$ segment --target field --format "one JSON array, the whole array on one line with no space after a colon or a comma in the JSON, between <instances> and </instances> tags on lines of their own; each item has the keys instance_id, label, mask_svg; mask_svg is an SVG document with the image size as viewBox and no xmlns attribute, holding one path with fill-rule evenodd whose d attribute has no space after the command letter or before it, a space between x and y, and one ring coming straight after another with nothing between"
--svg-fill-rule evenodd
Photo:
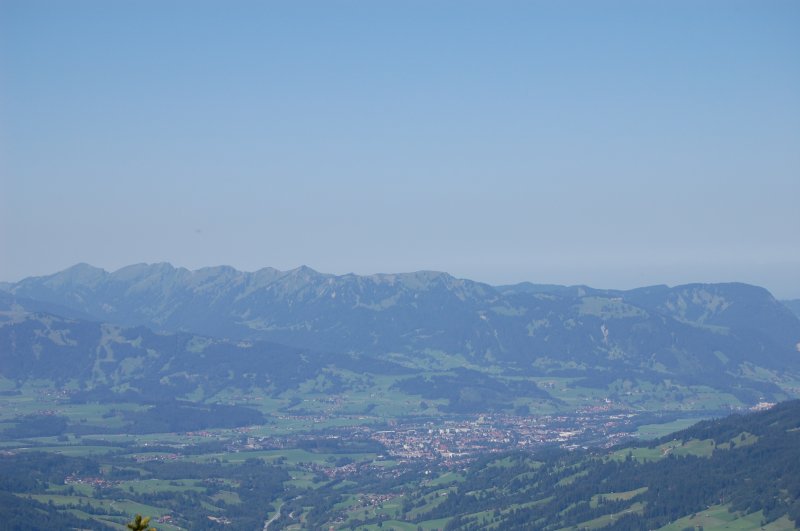
<instances>
[{"instance_id":1,"label":"field","mask_svg":"<svg viewBox=\"0 0 800 531\"><path fill-rule=\"evenodd\" d=\"M728 506L713 506L706 510L689 517L682 518L667 526L662 527L660 531L682 531L690 527L702 527L703 531L719 531L723 530L738 531L746 531L756 529L767 531L787 531L796 529L793 522L784 517L768 524L762 524L762 516L761 511L747 515L741 515L730 512Z\"/></svg>"}]
</instances>

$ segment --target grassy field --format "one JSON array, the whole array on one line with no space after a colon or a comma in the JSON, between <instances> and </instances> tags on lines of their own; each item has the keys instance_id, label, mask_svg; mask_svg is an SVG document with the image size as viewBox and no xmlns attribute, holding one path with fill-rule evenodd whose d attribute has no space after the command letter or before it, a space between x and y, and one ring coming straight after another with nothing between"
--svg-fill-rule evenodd
<instances>
[{"instance_id":1,"label":"grassy field","mask_svg":"<svg viewBox=\"0 0 800 531\"><path fill-rule=\"evenodd\" d=\"M314 474L310 472L301 471L297 470L293 470L291 474L292 479L286 483L287 485L299 488L312 488L316 485L313 480Z\"/></svg>"},{"instance_id":2,"label":"grassy field","mask_svg":"<svg viewBox=\"0 0 800 531\"><path fill-rule=\"evenodd\" d=\"M452 489L448 488L435 491L427 495L423 499L426 503L409 511L408 516L410 518L415 518L430 511L445 501Z\"/></svg>"},{"instance_id":3,"label":"grassy field","mask_svg":"<svg viewBox=\"0 0 800 531\"><path fill-rule=\"evenodd\" d=\"M646 447L618 450L609 456L610 459L623 460L629 455L640 462L661 460L671 454L678 456L692 455L699 457L710 457L715 448L713 440L704 440L692 439L684 443L678 440L674 440L657 446L653 448ZM718 449L726 449L731 446L727 443L717 446Z\"/></svg>"},{"instance_id":4,"label":"grassy field","mask_svg":"<svg viewBox=\"0 0 800 531\"><path fill-rule=\"evenodd\" d=\"M50 452L63 455L77 457L115 453L120 453L122 449L113 447L106 446L76 445L65 444L57 446L37 446L20 449L22 451Z\"/></svg>"},{"instance_id":5,"label":"grassy field","mask_svg":"<svg viewBox=\"0 0 800 531\"><path fill-rule=\"evenodd\" d=\"M301 449L283 449L281 450L267 450L230 453L212 453L186 457L185 461L196 462L207 462L217 460L224 463L233 464L239 464L249 459L259 459L269 462L275 462L282 459L287 466L297 465L301 463L313 463L323 466L330 466L330 461L343 457L348 457L357 462L366 461L372 461L377 458L377 454L371 453L321 453L311 452Z\"/></svg>"},{"instance_id":6,"label":"grassy field","mask_svg":"<svg viewBox=\"0 0 800 531\"><path fill-rule=\"evenodd\" d=\"M638 495L647 491L648 487L641 487L643 488L635 489L630 491L614 493L615 492L593 495L590 501L590 506L594 508L597 506L601 498L610 501L626 501L631 499Z\"/></svg>"},{"instance_id":7,"label":"grassy field","mask_svg":"<svg viewBox=\"0 0 800 531\"><path fill-rule=\"evenodd\" d=\"M423 485L430 486L447 485L454 482L460 482L464 480L464 476L462 474L454 472L447 472L440 475L433 479L429 480L423 482Z\"/></svg>"},{"instance_id":8,"label":"grassy field","mask_svg":"<svg viewBox=\"0 0 800 531\"><path fill-rule=\"evenodd\" d=\"M638 427L637 432L641 439L656 439L677 431L682 430L704 419L706 417L697 417L693 418L682 418L668 423L643 425Z\"/></svg>"},{"instance_id":9,"label":"grassy field","mask_svg":"<svg viewBox=\"0 0 800 531\"><path fill-rule=\"evenodd\" d=\"M695 526L695 528L702 526L704 531L719 531L723 530L744 531L758 529L766 531L787 531L795 529L794 524L786 517L762 526L761 523L763 516L761 512L744 515L729 512L729 507L717 505L695 515L682 518L666 526L662 527L660 531L681 531L689 527Z\"/></svg>"},{"instance_id":10,"label":"grassy field","mask_svg":"<svg viewBox=\"0 0 800 531\"><path fill-rule=\"evenodd\" d=\"M125 512L130 518L137 514L146 514L154 517L158 517L168 513L169 511L159 507L140 503L129 500L103 500L80 496L75 496L52 494L33 494L29 496L35 500L45 503L51 502L57 506L73 506L80 507L81 505L90 506L107 510Z\"/></svg>"},{"instance_id":11,"label":"grassy field","mask_svg":"<svg viewBox=\"0 0 800 531\"><path fill-rule=\"evenodd\" d=\"M566 477L560 480L557 484L557 486L564 486L569 485L573 483L580 478L587 475L587 471L582 471Z\"/></svg>"},{"instance_id":12,"label":"grassy field","mask_svg":"<svg viewBox=\"0 0 800 531\"><path fill-rule=\"evenodd\" d=\"M606 515L578 524L576 528L587 529L599 529L608 526L621 517L630 513L641 513L644 508L644 504L638 502L633 504L625 510L610 515Z\"/></svg>"},{"instance_id":13,"label":"grassy field","mask_svg":"<svg viewBox=\"0 0 800 531\"><path fill-rule=\"evenodd\" d=\"M397 531L416 531L420 526L424 531L442 530L446 526L450 519L451 518L443 518L445 519L440 519L416 523L412 523L395 520L387 520L382 522L382 526L378 526L377 524L372 524L364 526L360 526L358 530L383 531L393 528ZM348 527L341 527L338 529L345 529Z\"/></svg>"},{"instance_id":14,"label":"grassy field","mask_svg":"<svg viewBox=\"0 0 800 531\"><path fill-rule=\"evenodd\" d=\"M180 491L178 492L191 491L195 491L199 492L205 490L199 481L191 480L171 480L149 479L143 480L124 481L119 483L119 488L138 494L141 493L149 494L161 492Z\"/></svg>"}]
</instances>

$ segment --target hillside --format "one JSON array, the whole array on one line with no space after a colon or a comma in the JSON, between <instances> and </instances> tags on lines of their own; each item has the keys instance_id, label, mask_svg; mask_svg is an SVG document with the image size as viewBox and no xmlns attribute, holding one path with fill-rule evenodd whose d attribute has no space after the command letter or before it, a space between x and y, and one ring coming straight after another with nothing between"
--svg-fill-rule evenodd
<instances>
[{"instance_id":1,"label":"hillside","mask_svg":"<svg viewBox=\"0 0 800 531\"><path fill-rule=\"evenodd\" d=\"M11 301L32 300L45 311L129 327L145 326L161 333L184 333L237 340L274 342L300 349L395 359L410 367L444 367L442 359L461 360L457 363L510 376L582 378L585 387L605 389L628 382L635 386L662 385L666 379L684 386L708 386L750 404L763 399L779 400L798 395L800 320L762 288L743 284L695 284L675 287L657 286L626 291L529 284L496 287L435 272L362 276L321 274L306 267L284 272L268 268L250 274L224 266L191 271L164 264L130 266L111 273L83 264L47 277L36 277L3 286Z\"/></svg>"},{"instance_id":2,"label":"hillside","mask_svg":"<svg viewBox=\"0 0 800 531\"><path fill-rule=\"evenodd\" d=\"M791 300L786 300L782 301L784 305L792 311L796 316L800 317L800 299L795 299Z\"/></svg>"},{"instance_id":3,"label":"hillside","mask_svg":"<svg viewBox=\"0 0 800 531\"><path fill-rule=\"evenodd\" d=\"M6 294L0 294L0 375L19 386L30 380L49 380L55 388L72 389L73 399L159 402L188 397L201 401L222 392L245 391L256 388L277 396L333 369L367 371L373 374L408 374L408 369L387 361L361 358L355 355L336 355L261 341L231 341L184 333L155 333L145 327L129 328L75 318L68 318L35 310L42 309L43 305L34 301L17 300ZM333 384L337 377L329 373L328 378Z\"/></svg>"}]
</instances>

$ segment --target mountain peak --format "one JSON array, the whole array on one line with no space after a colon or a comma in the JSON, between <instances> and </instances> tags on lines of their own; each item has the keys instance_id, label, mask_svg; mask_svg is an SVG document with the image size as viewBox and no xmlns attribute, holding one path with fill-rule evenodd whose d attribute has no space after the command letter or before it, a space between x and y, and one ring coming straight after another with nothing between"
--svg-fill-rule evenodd
<instances>
[{"instance_id":1,"label":"mountain peak","mask_svg":"<svg viewBox=\"0 0 800 531\"><path fill-rule=\"evenodd\" d=\"M169 263L164 262L150 264L146 263L142 263L130 265L117 270L111 273L111 277L114 281L121 282L127 282L140 280L155 276L161 277L177 273L190 273L186 268L176 268Z\"/></svg>"},{"instance_id":2,"label":"mountain peak","mask_svg":"<svg viewBox=\"0 0 800 531\"><path fill-rule=\"evenodd\" d=\"M60 272L45 278L56 285L65 284L91 284L101 280L108 274L104 269L98 268L85 263L79 263Z\"/></svg>"},{"instance_id":3,"label":"mountain peak","mask_svg":"<svg viewBox=\"0 0 800 531\"><path fill-rule=\"evenodd\" d=\"M319 275L320 273L312 268L306 265L302 265L298 267L287 271L287 273L298 274L306 274Z\"/></svg>"}]
</instances>

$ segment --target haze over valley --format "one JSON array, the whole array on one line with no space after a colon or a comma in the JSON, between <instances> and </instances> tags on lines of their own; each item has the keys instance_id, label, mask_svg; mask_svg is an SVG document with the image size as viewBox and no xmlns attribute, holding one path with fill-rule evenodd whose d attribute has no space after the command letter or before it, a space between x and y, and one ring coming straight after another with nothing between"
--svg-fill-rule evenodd
<instances>
[{"instance_id":1,"label":"haze over valley","mask_svg":"<svg viewBox=\"0 0 800 531\"><path fill-rule=\"evenodd\" d=\"M800 527L800 82L800 3L794 1L548 2L299 0L291 2L2 0L0 15L0 527L13 531L68 529L158 531L344 531L787 530Z\"/></svg>"},{"instance_id":2,"label":"haze over valley","mask_svg":"<svg viewBox=\"0 0 800 531\"><path fill-rule=\"evenodd\" d=\"M446 485L493 454L547 449L609 448L666 433L705 418L768 407L800 396L800 319L762 287L736 283L646 287L630 290L602 290L584 286L522 284L495 286L432 271L364 276L323 274L306 267L285 271L267 268L249 274L224 266L192 271L163 263L132 265L110 273L83 263L51 275L2 284L0 292L0 370L4 407L3 434L12 457L22 450L87 456L81 467L109 467L113 473L54 476L57 507L88 506L81 514L99 526L126 520L125 511L101 509L108 499L143 504L163 529L226 526L249 529L259 517L278 527L377 525L388 519L429 528L475 524L484 505L474 500L467 511L413 511L414 498L427 492L415 478L423 465ZM284 477L261 494L276 501L273 514L245 500L235 467L212 473L231 483L226 497L238 503L214 503L219 488L197 481L188 469L157 499L136 490L170 475L157 463L236 463L250 456L266 459L265 479ZM331 487L364 480L384 482L373 493L344 498ZM505 512L509 499L489 521L506 528L527 523L517 512ZM192 509L183 489L207 493L204 510ZM309 514L296 502L306 496L320 496ZM149 463L148 472L123 473L131 463ZM75 485L93 484L92 501ZM398 506L394 514L380 511L384 501ZM612 503L592 518L620 509ZM637 511L644 523L660 517ZM36 493L35 500L55 499Z\"/></svg>"}]
</instances>

